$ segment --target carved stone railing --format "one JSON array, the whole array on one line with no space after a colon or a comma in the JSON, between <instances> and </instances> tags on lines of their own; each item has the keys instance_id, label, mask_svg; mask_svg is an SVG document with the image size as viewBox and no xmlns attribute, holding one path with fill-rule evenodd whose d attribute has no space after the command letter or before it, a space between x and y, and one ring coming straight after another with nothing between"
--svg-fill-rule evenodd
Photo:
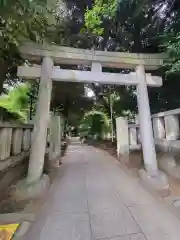
<instances>
[{"instance_id":1,"label":"carved stone railing","mask_svg":"<svg viewBox=\"0 0 180 240\"><path fill-rule=\"evenodd\" d=\"M152 122L154 134L155 143L157 147L158 150L172 153L179 152L180 154L180 128L179 121L180 113L180 109L174 109L176 110L172 110L155 114L152 115Z\"/></svg>"},{"instance_id":2,"label":"carved stone railing","mask_svg":"<svg viewBox=\"0 0 180 240\"><path fill-rule=\"evenodd\" d=\"M180 179L180 121L179 123L180 115L180 109L172 110L151 115L152 120L152 124L154 136L154 140L157 152L157 157L158 165L161 169L177 179ZM140 149L141 145L140 139L139 126L138 124L128 124L129 142L129 149L132 150L136 149Z\"/></svg>"},{"instance_id":3,"label":"carved stone railing","mask_svg":"<svg viewBox=\"0 0 180 240\"><path fill-rule=\"evenodd\" d=\"M128 124L129 140L129 146L130 150L133 150L140 149L141 145L140 139L139 124Z\"/></svg>"},{"instance_id":4,"label":"carved stone railing","mask_svg":"<svg viewBox=\"0 0 180 240\"><path fill-rule=\"evenodd\" d=\"M11 166L15 165L29 155L29 151L31 146L31 137L32 133L33 125L27 124L18 124L4 123L0 123L0 172L5 170Z\"/></svg>"},{"instance_id":5,"label":"carved stone railing","mask_svg":"<svg viewBox=\"0 0 180 240\"><path fill-rule=\"evenodd\" d=\"M178 140L180 137L179 116L180 118L180 109L174 109L176 110L172 110L155 114L152 115L152 119L153 125L154 135L155 139L159 139L174 140Z\"/></svg>"},{"instance_id":6,"label":"carved stone railing","mask_svg":"<svg viewBox=\"0 0 180 240\"><path fill-rule=\"evenodd\" d=\"M159 167L170 175L175 178L180 179L180 124L179 120L180 118L180 109L174 109L176 110L172 110L152 115L152 121L156 148L159 152L163 152L167 153L160 157L158 160Z\"/></svg>"},{"instance_id":7,"label":"carved stone railing","mask_svg":"<svg viewBox=\"0 0 180 240\"><path fill-rule=\"evenodd\" d=\"M152 120L152 124L154 136L155 143L157 148L160 148L160 150L168 152L176 151L180 151L180 121L179 123L180 115L180 109L174 109L176 110L172 110L151 115ZM130 124L128 125L129 133L129 141L130 147L135 146L140 144L139 124Z\"/></svg>"}]
</instances>

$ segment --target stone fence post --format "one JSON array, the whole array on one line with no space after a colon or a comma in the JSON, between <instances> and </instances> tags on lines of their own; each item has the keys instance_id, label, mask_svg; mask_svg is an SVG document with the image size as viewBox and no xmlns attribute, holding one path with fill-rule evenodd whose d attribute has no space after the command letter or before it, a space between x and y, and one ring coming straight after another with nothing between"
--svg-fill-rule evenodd
<instances>
[{"instance_id":1,"label":"stone fence post","mask_svg":"<svg viewBox=\"0 0 180 240\"><path fill-rule=\"evenodd\" d=\"M126 119L122 117L118 117L120 118L116 118L116 125L117 143L117 151L118 159L122 162L128 162L129 160L129 136L128 127L128 123Z\"/></svg>"},{"instance_id":2,"label":"stone fence post","mask_svg":"<svg viewBox=\"0 0 180 240\"><path fill-rule=\"evenodd\" d=\"M49 160L57 160L59 163L59 159L57 159L59 157L60 159L61 153L61 120L60 116L51 116L50 125L50 134L49 139L50 143L49 150Z\"/></svg>"}]
</instances>

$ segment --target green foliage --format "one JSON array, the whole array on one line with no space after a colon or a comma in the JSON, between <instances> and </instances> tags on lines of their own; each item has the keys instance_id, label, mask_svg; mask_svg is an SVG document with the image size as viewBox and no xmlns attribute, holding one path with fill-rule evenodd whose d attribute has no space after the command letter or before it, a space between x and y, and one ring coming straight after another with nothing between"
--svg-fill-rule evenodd
<instances>
[{"instance_id":1,"label":"green foliage","mask_svg":"<svg viewBox=\"0 0 180 240\"><path fill-rule=\"evenodd\" d=\"M104 29L102 25L103 23L103 19L106 18L113 18L115 15L117 10L118 2L117 0L106 0L108 1L100 0L95 0L95 2L92 9L87 9L86 13L85 14L85 27L90 30L93 34L102 35L104 31Z\"/></svg>"},{"instance_id":2,"label":"green foliage","mask_svg":"<svg viewBox=\"0 0 180 240\"><path fill-rule=\"evenodd\" d=\"M166 73L168 74L175 73L180 73L180 33L178 32L173 32L171 33L166 33L164 36L164 46L166 49L171 61L169 61L166 65L168 69Z\"/></svg>"},{"instance_id":3,"label":"green foliage","mask_svg":"<svg viewBox=\"0 0 180 240\"><path fill-rule=\"evenodd\" d=\"M94 136L95 136L100 139L101 138L103 137L103 134L107 133L110 131L110 127L109 120L106 114L103 112L95 110L93 110L85 114L83 119L79 128L80 132L87 132L89 135Z\"/></svg>"},{"instance_id":4,"label":"green foliage","mask_svg":"<svg viewBox=\"0 0 180 240\"><path fill-rule=\"evenodd\" d=\"M28 93L30 89L30 86L27 84L20 84L20 85L10 90L9 90L8 94L4 94L1 96L0 97L0 107L5 109L9 112L15 114L16 116L20 116L18 118L23 121L26 121L28 116L28 104L29 98Z\"/></svg>"},{"instance_id":5,"label":"green foliage","mask_svg":"<svg viewBox=\"0 0 180 240\"><path fill-rule=\"evenodd\" d=\"M17 47L22 40L31 40L39 42L43 41L47 38L52 42L61 45L91 49L91 48L109 51L146 52L159 52L165 47L172 61L168 65L168 78L163 87L156 90L149 89L150 101L152 112L171 107L180 106L178 95L180 89L180 85L171 73L179 73L180 65L180 13L177 0L170 2L166 0L94 0L92 6L87 7L89 1L84 0L78 1L68 1L63 6L62 1L58 1L59 7L61 13L58 19L58 23L49 30L49 21L53 16L52 12L47 9L47 0L0 0L0 83L8 79L14 82L17 79L16 74L16 66L21 64L21 59L18 54ZM89 99L84 96L84 85L79 86L75 83L55 83L53 88L51 108L59 108L67 118L70 125L78 125L86 110L88 113L93 104L100 112L104 112L110 119L110 100L109 95L111 95L113 103L113 122L115 127L115 117L122 115L128 115L130 119L137 110L135 89L132 87L122 87L102 85L98 85L90 86L95 94L95 99ZM101 115L97 114L94 115L94 123L91 115L85 118L90 121L87 125L91 127L91 132L101 132L102 128L106 125L100 124ZM105 69L109 72L124 72L124 70ZM69 8L65 15L64 13L66 4ZM17 107L6 107L11 111ZM164 39L157 37L164 34ZM48 3L54 3L57 1L53 0ZM174 98L170 97L173 93ZM96 129L96 123L99 127ZM83 28L83 32L79 30ZM86 69L86 65L82 67Z\"/></svg>"},{"instance_id":6,"label":"green foliage","mask_svg":"<svg viewBox=\"0 0 180 240\"><path fill-rule=\"evenodd\" d=\"M20 42L26 39L30 39L34 41L38 41L42 40L46 32L47 16L46 1L38 0L34 1L28 0L19 0L15 1L11 0L4 0L0 6L0 55L6 58L5 52L13 47L11 46L18 46Z\"/></svg>"},{"instance_id":7,"label":"green foliage","mask_svg":"<svg viewBox=\"0 0 180 240\"><path fill-rule=\"evenodd\" d=\"M3 83L9 79L12 81L17 81L16 70L17 72L17 66L22 64L24 60L19 56L18 47L21 41L28 41L43 42L46 38L48 26L48 22L50 17L50 10L47 9L47 0L16 0L18 1L10 0L1 0L0 3L0 94L3 90Z\"/></svg>"},{"instance_id":8,"label":"green foliage","mask_svg":"<svg viewBox=\"0 0 180 240\"><path fill-rule=\"evenodd\" d=\"M158 39L155 40L155 38L161 29L160 29L158 25L154 24L153 15L154 9L151 0L121 0L119 1L114 0L105 2L101 1L96 1L92 9L88 9L85 15L85 27L84 31L88 31L94 35L100 36L100 42L94 45L98 46L102 50L116 51L141 52L157 51L157 49L154 50L153 47L158 45Z\"/></svg>"},{"instance_id":9,"label":"green foliage","mask_svg":"<svg viewBox=\"0 0 180 240\"><path fill-rule=\"evenodd\" d=\"M91 46L96 49L111 51L118 51L154 53L163 51L165 50L164 45L172 61L168 63L168 79L161 88L155 89L149 89L149 93L151 109L152 112L156 112L174 107L175 108L180 106L177 96L172 98L172 94L178 92L180 89L177 78L174 74L179 75L180 63L180 37L179 33L180 25L180 14L178 1L172 1L172 4L167 0L159 0L155 1L145 0L120 0L116 6L116 10L111 12L109 6L104 6L107 10L104 11L102 1L96 1L92 8L87 10L85 17L85 22L86 32L92 33L96 38ZM116 87L111 87L111 91L115 96L113 104L113 118L122 115L128 116L130 120L137 111L136 90L132 87L120 87L122 88ZM108 90L108 86L96 86L93 89L98 100L98 103L101 103L101 107L110 115L108 110L110 106L107 96L99 96ZM164 68L156 74L164 76ZM161 35L166 35L162 42ZM111 68L106 70L111 72ZM170 84L172 80L175 84Z\"/></svg>"}]
</instances>

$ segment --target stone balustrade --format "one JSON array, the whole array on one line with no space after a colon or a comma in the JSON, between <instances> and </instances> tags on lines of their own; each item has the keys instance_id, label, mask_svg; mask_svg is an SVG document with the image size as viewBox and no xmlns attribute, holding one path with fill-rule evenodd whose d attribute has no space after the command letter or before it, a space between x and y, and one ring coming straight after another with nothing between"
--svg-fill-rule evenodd
<instances>
[{"instance_id":1,"label":"stone balustrade","mask_svg":"<svg viewBox=\"0 0 180 240\"><path fill-rule=\"evenodd\" d=\"M151 115L154 136L154 140L156 148L157 154L157 160L159 168L175 178L180 179L180 121L179 123L180 115L180 109L172 110ZM128 124L129 142L129 149L132 150L136 149L140 149L141 146L139 130L139 124Z\"/></svg>"},{"instance_id":2,"label":"stone balustrade","mask_svg":"<svg viewBox=\"0 0 180 240\"><path fill-rule=\"evenodd\" d=\"M153 125L154 137L155 139L168 140L178 140L180 137L180 130L179 123L180 109L174 109L176 110L172 110L155 114L152 115L152 121Z\"/></svg>"},{"instance_id":3,"label":"stone balustrade","mask_svg":"<svg viewBox=\"0 0 180 240\"><path fill-rule=\"evenodd\" d=\"M0 184L0 191L3 191L7 186L13 182L19 180L26 173L28 174L30 162L30 155L32 152L32 144L34 143L36 135L33 130L35 124L15 124L7 122L0 122ZM62 122L60 116L54 116L51 114L49 121L49 125L47 131L46 146L42 164L42 173L46 172L46 173L50 170L52 166L59 166L60 162L61 152L61 140ZM35 160L36 168L39 169L38 164L38 159Z\"/></svg>"},{"instance_id":4,"label":"stone balustrade","mask_svg":"<svg viewBox=\"0 0 180 240\"><path fill-rule=\"evenodd\" d=\"M180 109L175 109L173 110L172 110L155 114L152 115L152 120L154 135L155 142L157 150L165 152L174 153L180 153L180 128L179 121L180 113Z\"/></svg>"},{"instance_id":5,"label":"stone balustrade","mask_svg":"<svg viewBox=\"0 0 180 240\"><path fill-rule=\"evenodd\" d=\"M152 115L152 123L154 135L154 139L156 147L156 150L158 150L162 152L167 152L175 155L180 154L180 128L179 124L180 109L176 109L170 111L159 113ZM129 148L132 149L140 148L141 141L140 138L139 124L128 124L129 138Z\"/></svg>"},{"instance_id":6,"label":"stone balustrade","mask_svg":"<svg viewBox=\"0 0 180 240\"><path fill-rule=\"evenodd\" d=\"M139 129L140 125L138 124L128 124L129 141L129 146L130 150L133 150L140 149L141 143L140 137L140 133Z\"/></svg>"},{"instance_id":7,"label":"stone balustrade","mask_svg":"<svg viewBox=\"0 0 180 240\"><path fill-rule=\"evenodd\" d=\"M179 150L180 153L180 121L179 123L180 115L180 109L174 109L176 110L172 110L151 115L153 129L154 137L155 142L156 146L163 146L165 152L167 148L167 150L169 153L173 148L175 152ZM129 143L130 147L140 144L139 124L128 124L129 134Z\"/></svg>"},{"instance_id":8,"label":"stone balustrade","mask_svg":"<svg viewBox=\"0 0 180 240\"><path fill-rule=\"evenodd\" d=\"M24 158L29 155L29 150L31 146L31 137L32 133L33 125L27 124L18 124L4 123L0 123L0 172L5 170L11 166L14 166Z\"/></svg>"},{"instance_id":9,"label":"stone balustrade","mask_svg":"<svg viewBox=\"0 0 180 240\"><path fill-rule=\"evenodd\" d=\"M161 153L165 153L162 155L158 156L158 164L161 169L170 175L175 178L180 179L180 124L179 120L180 114L180 109L175 109L173 110L167 111L152 115L152 119L154 135L155 145L156 143L156 149Z\"/></svg>"}]
</instances>

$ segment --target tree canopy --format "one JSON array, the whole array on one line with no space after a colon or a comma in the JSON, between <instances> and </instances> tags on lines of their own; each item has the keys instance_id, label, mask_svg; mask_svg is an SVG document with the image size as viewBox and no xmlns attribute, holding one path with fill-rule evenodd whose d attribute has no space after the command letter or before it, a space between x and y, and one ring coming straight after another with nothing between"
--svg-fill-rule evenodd
<instances>
[{"instance_id":1,"label":"tree canopy","mask_svg":"<svg viewBox=\"0 0 180 240\"><path fill-rule=\"evenodd\" d=\"M164 67L153 74L163 76L163 87L156 89L149 89L149 93L151 109L153 113L159 111L180 107L179 93L180 89L179 77L180 59L180 37L179 33L180 21L180 1L158 0L85 0L49 1L50 5L44 0L23 1L1 0L0 3L0 69L1 83L8 80L13 82L19 80L16 76L16 67L22 60L18 53L18 46L22 40L26 39L39 42L46 41L60 45L76 47L88 49L96 49L105 51L155 53L165 51L169 54L171 61L166 63ZM78 125L83 117L86 113L95 109L104 113L110 120L111 116L110 104L112 100L113 108L113 123L115 126L115 117L122 115L126 115L131 119L137 111L136 94L136 89L133 87L124 87L93 84L86 85L73 83L55 83L53 87L52 100L51 107L60 110L67 117L70 124ZM131 71L128 69L113 69L107 68L103 71L125 73ZM89 66L69 66L73 69L77 69L89 70ZM87 86L93 93L93 97L89 98L85 93ZM53 7L52 3L57 5L54 9Z\"/></svg>"},{"instance_id":2,"label":"tree canopy","mask_svg":"<svg viewBox=\"0 0 180 240\"><path fill-rule=\"evenodd\" d=\"M83 134L86 135L90 135L96 138L96 139L100 139L104 137L104 135L110 132L110 123L107 115L103 112L102 111L98 111L94 109L94 110L87 112L84 116L79 127L79 131Z\"/></svg>"},{"instance_id":3,"label":"tree canopy","mask_svg":"<svg viewBox=\"0 0 180 240\"><path fill-rule=\"evenodd\" d=\"M21 84L18 86L12 89L9 89L7 93L0 96L0 108L6 110L6 112L7 112L11 113L10 117L12 117L12 119L16 119L21 121L25 121L28 119L29 109L29 98L28 93L30 89L30 85L26 83L27 84Z\"/></svg>"}]
</instances>

